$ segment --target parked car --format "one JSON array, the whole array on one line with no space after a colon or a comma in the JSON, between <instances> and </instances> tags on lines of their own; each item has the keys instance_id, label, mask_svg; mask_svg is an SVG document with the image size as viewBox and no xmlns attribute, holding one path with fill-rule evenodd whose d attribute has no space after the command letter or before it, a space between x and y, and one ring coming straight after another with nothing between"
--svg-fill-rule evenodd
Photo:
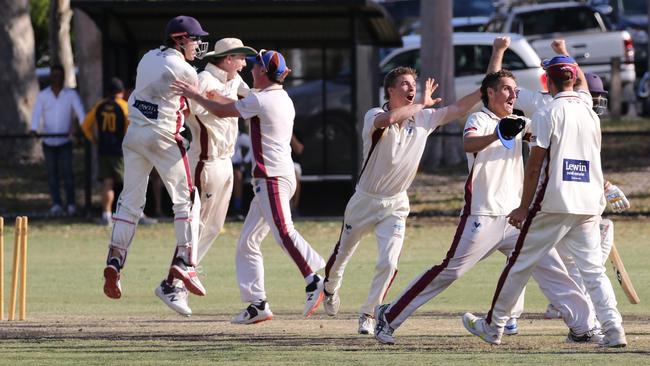
<instances>
[{"instance_id":1,"label":"parked car","mask_svg":"<svg viewBox=\"0 0 650 366\"><path fill-rule=\"evenodd\" d=\"M502 34L479 32L453 33L456 96L460 97L470 93L479 87L486 71L492 51L492 44L495 38ZM541 60L523 36L516 34L508 34L511 38L510 48L505 52L503 59L503 67L512 71L517 79L518 85L524 88L532 90L539 90L543 88L541 79L544 72L540 65ZM408 66L420 71L420 55L421 39L419 35L403 36L404 47L394 50L380 62L381 81L386 73L398 66ZM383 88L380 92L380 100L383 100Z\"/></svg>"},{"instance_id":2,"label":"parked car","mask_svg":"<svg viewBox=\"0 0 650 366\"><path fill-rule=\"evenodd\" d=\"M553 57L554 53L550 45L552 38L564 38L569 52L585 71L596 73L602 78L605 84L609 84L611 77L611 58L620 58L621 62L620 72L623 86L632 86L636 76L634 65L634 50L632 38L627 31L614 30L608 20L604 17L593 7L585 3L567 1L507 7L496 14L486 26L485 30L493 32L509 32L523 34L541 58Z\"/></svg>"}]
</instances>

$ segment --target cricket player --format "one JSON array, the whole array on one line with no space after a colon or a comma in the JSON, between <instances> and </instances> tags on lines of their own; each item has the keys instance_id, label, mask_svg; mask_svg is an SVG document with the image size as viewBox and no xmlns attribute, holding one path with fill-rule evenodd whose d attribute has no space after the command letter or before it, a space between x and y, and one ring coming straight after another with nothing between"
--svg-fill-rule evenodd
<instances>
[{"instance_id":1,"label":"cricket player","mask_svg":"<svg viewBox=\"0 0 650 366\"><path fill-rule=\"evenodd\" d=\"M593 105L594 112L599 116L603 114L607 107L607 91L604 90L602 81L597 74L585 73L582 82L587 84L576 85L576 93L588 104ZM531 117L537 111L547 106L553 101L553 97L547 92L529 90L518 87L515 108L521 110L526 116ZM562 243L559 243L556 248L565 265L570 276L583 290L588 300L593 313L595 314L595 309L583 283L582 278L575 262ZM605 185L605 196L613 211L620 212L629 209L630 205L625 195L620 188L606 180ZM600 226L601 230L601 249L604 264L607 259L613 243L614 226L612 220L603 220ZM551 44L551 48L559 55L569 55L564 39L554 39ZM544 315L547 318L561 318L563 314L550 303ZM510 37L503 37L506 43L510 42ZM495 49L495 52L503 52L503 49ZM596 327L600 328L599 322L596 320ZM502 63L498 62L496 66L500 68Z\"/></svg>"},{"instance_id":2,"label":"cricket player","mask_svg":"<svg viewBox=\"0 0 650 366\"><path fill-rule=\"evenodd\" d=\"M575 260L593 302L604 333L601 345L605 347L624 347L627 343L611 282L605 274L600 246L600 215L605 207L604 184L600 158L601 136L599 119L589 105L573 90L579 70L572 57L561 55L545 62L548 89L554 99L549 106L537 112L533 117L531 127L531 152L525 168L524 185L520 205L508 215L508 223L522 230L515 247L499 279L490 310L484 319L467 312L463 317L463 324L469 332L492 344L500 344L504 327L512 308L535 266L557 244L562 241Z\"/></svg>"},{"instance_id":3,"label":"cricket player","mask_svg":"<svg viewBox=\"0 0 650 366\"><path fill-rule=\"evenodd\" d=\"M246 59L254 65L252 70L255 92L236 102L215 93L215 100L211 100L202 95L192 83L178 79L174 84L177 91L197 102L210 112L219 117L241 117L250 120L250 133L254 157L253 180L254 197L244 223L237 246L236 269L242 301L251 304L231 320L237 324L252 324L272 319L273 315L268 304L264 284L263 257L259 246L270 229L276 241L292 259L300 271L306 283L306 300L303 315L310 316L322 302L323 279L315 272L325 266L324 259L318 254L293 226L289 201L295 190L295 175L290 146L295 110L292 102L282 85L286 76L290 72L281 53L274 51L262 50L255 56Z\"/></svg>"},{"instance_id":4,"label":"cricket player","mask_svg":"<svg viewBox=\"0 0 650 366\"><path fill-rule=\"evenodd\" d=\"M516 86L515 76L507 69L485 75L480 89L484 106L482 110L471 115L465 124L463 144L468 156L469 173L465 187L465 203L457 230L449 250L441 263L432 267L416 278L392 303L380 306L376 310L377 326L375 330L375 338L383 343L394 344L393 332L418 308L443 291L481 260L497 250L508 256L515 246L519 230L509 225L506 216L517 205L520 198L523 180L522 132L526 124L525 120L512 117ZM579 334L573 341L587 341L591 339L592 319L587 301L579 287L571 280L557 252L553 250L540 261L533 273L542 291L563 313L567 326L571 329L570 334ZM523 287L517 295L519 303L508 314L508 319L517 319L523 308ZM516 320L513 325L511 334L516 334Z\"/></svg>"},{"instance_id":5,"label":"cricket player","mask_svg":"<svg viewBox=\"0 0 650 366\"><path fill-rule=\"evenodd\" d=\"M219 234L224 224L233 187L233 171L231 158L233 154L238 132L238 117L218 117L208 112L197 103L189 102L190 115L187 122L193 137L189 152L190 169L193 173L194 183L198 189L201 202L197 260L199 264ZM208 61L203 72L198 74L198 90L203 94L217 93L233 101L248 95L250 89L238 74L246 65L245 56L257 54L253 48L243 45L242 41L236 38L223 38L215 43L214 50L203 57ZM188 304L188 292L181 280L175 280L171 286L164 280L154 292L165 304L182 315L190 316L192 312Z\"/></svg>"},{"instance_id":6,"label":"cricket player","mask_svg":"<svg viewBox=\"0 0 650 366\"><path fill-rule=\"evenodd\" d=\"M338 313L340 305L339 291L345 268L363 236L373 230L377 239L378 255L374 275L366 303L360 308L358 334L372 334L375 324L373 314L374 307L381 303L397 271L398 260L404 241L406 221L410 209L407 191L415 176L428 136L438 128L460 117L479 101L478 90L443 108L433 109L433 105L440 102L440 98L433 99L432 94L438 87L430 77L425 81L421 100L415 102L416 88L416 70L406 67L397 67L389 72L384 79L384 90L386 102L383 107L372 108L365 115L362 135L364 159L355 193L347 204L340 236L327 263L325 274L325 308L328 315L334 316Z\"/></svg>"},{"instance_id":7,"label":"cricket player","mask_svg":"<svg viewBox=\"0 0 650 366\"><path fill-rule=\"evenodd\" d=\"M206 292L197 275L195 268L196 248L192 248L196 241L192 236L191 217L193 183L184 140L180 134L187 111L186 99L177 95L171 89L171 83L178 79L197 84L197 72L188 62L207 52L207 43L200 42L200 37L208 35L196 19L188 16L178 16L168 21L165 31L165 45L145 53L138 65L135 89L128 99L130 124L123 142L124 164L124 186L117 205L104 275L104 292L109 298L119 299L121 295L120 273L125 264L129 248L132 242L137 224L145 204L148 178L153 167L160 175L173 204L176 247L167 279L169 284L176 278L182 280L189 291L201 297Z\"/></svg>"}]
</instances>

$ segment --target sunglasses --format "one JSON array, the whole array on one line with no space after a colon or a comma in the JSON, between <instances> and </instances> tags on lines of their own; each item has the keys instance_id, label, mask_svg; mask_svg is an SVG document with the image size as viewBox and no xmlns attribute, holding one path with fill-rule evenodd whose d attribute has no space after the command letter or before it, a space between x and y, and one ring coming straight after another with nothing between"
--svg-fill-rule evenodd
<instances>
[{"instance_id":1,"label":"sunglasses","mask_svg":"<svg viewBox=\"0 0 650 366\"><path fill-rule=\"evenodd\" d=\"M263 57L264 53L268 51L264 49L260 49L260 51L256 54L255 58L258 63L262 65L263 69L266 71L268 71L268 66L267 66Z\"/></svg>"}]
</instances>

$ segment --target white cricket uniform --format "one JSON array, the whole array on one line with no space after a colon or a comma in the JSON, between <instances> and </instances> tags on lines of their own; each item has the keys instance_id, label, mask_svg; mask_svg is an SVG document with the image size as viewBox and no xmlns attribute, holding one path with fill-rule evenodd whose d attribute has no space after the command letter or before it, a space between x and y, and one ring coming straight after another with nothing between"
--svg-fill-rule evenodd
<instances>
[{"instance_id":1,"label":"white cricket uniform","mask_svg":"<svg viewBox=\"0 0 650 366\"><path fill-rule=\"evenodd\" d=\"M190 108L191 114L187 121L192 135L192 142L188 154L195 185L199 190L201 202L199 234L198 241L198 263L201 261L219 234L224 224L233 187L233 173L231 157L233 156L238 132L238 117L232 117L220 118L208 112L198 104L190 102ZM227 98L237 100L239 96L243 97L247 96L250 90L248 86L239 75L229 81L227 72L212 64L208 63L204 71L198 74L198 84L200 92L216 91Z\"/></svg>"},{"instance_id":2,"label":"white cricket uniform","mask_svg":"<svg viewBox=\"0 0 650 366\"><path fill-rule=\"evenodd\" d=\"M387 309L386 318L392 328L396 329L418 308L440 293L480 261L497 250L508 256L515 246L520 231L508 224L507 215L519 205L523 184L522 132L516 136L516 143L514 149L505 149L498 139L477 153L467 154L469 174L465 186L465 203L457 230L449 250L442 263L432 267L417 277ZM556 251L552 251L540 261L533 273L542 291L561 312L568 326L575 331L585 332L591 329L589 307L585 298L580 289L570 278ZM484 106L481 111L471 114L466 123L464 134L488 135L493 133L500 119ZM517 318L523 310L523 289L520 289L517 304L507 316Z\"/></svg>"},{"instance_id":3,"label":"white cricket uniform","mask_svg":"<svg viewBox=\"0 0 650 366\"><path fill-rule=\"evenodd\" d=\"M539 91L533 91L525 89L517 89L517 98L515 102L515 108L522 110L526 116L531 117L538 111L548 106L554 100L550 93ZM581 288L587 299L592 313L595 314L595 308L588 293L585 286L576 262L561 240L556 246L557 251L565 265L570 276ZM603 263L607 260L613 241L613 223L608 219L606 224L601 223L601 251L603 254ZM588 104L591 109L593 106L593 99L588 91L580 90L577 93L584 102Z\"/></svg>"},{"instance_id":4,"label":"white cricket uniform","mask_svg":"<svg viewBox=\"0 0 650 366\"><path fill-rule=\"evenodd\" d=\"M382 108L372 108L365 114L363 132L362 132L364 160L356 190L347 205L340 237L327 263L326 269L325 292L334 293L340 288L345 267L356 249L362 237L373 230L377 240L378 254L375 272L366 303L360 308L360 314L373 314L374 307L380 304L386 295L397 271L398 261L404 241L406 220L410 210L409 201L406 191L414 179L428 136L444 121L448 108L424 109L403 123L401 127L397 124L378 129L374 124L376 117L385 112Z\"/></svg>"},{"instance_id":5,"label":"white cricket uniform","mask_svg":"<svg viewBox=\"0 0 650 366\"><path fill-rule=\"evenodd\" d=\"M547 150L535 197L515 248L498 282L491 308L486 318L487 322L498 329L505 325L510 311L536 264L552 248L562 240L567 249L575 259L604 331L621 325L621 316L617 309L614 293L602 262L599 223L605 203L600 155L601 140L600 121L589 105L574 91L558 93L548 107L539 111L533 116L531 144Z\"/></svg>"},{"instance_id":6,"label":"white cricket uniform","mask_svg":"<svg viewBox=\"0 0 650 366\"><path fill-rule=\"evenodd\" d=\"M266 299L263 260L260 245L270 229L276 241L292 259L304 278L324 267L325 261L295 229L292 220L289 201L296 189L296 183L290 145L295 114L293 102L281 85L275 84L257 92L252 92L245 98L234 103L242 118L250 119L250 135L254 161L253 170L253 182L254 196L244 223L237 246L236 257L236 269L242 302L252 302Z\"/></svg>"},{"instance_id":7,"label":"white cricket uniform","mask_svg":"<svg viewBox=\"0 0 650 366\"><path fill-rule=\"evenodd\" d=\"M187 106L185 98L175 95L169 87L176 78L192 84L197 83L197 74L193 67L188 64L180 52L171 48L162 47L147 52L142 58L137 67L136 86L128 101L130 125L123 140L124 166L124 185L117 204L117 210L113 217L114 223L109 247L120 250L123 262L135 232L135 228L145 204L148 179L152 168L156 169L173 203L174 219L177 247L191 247L190 219L192 178L184 140L180 135L184 122Z\"/></svg>"}]
</instances>

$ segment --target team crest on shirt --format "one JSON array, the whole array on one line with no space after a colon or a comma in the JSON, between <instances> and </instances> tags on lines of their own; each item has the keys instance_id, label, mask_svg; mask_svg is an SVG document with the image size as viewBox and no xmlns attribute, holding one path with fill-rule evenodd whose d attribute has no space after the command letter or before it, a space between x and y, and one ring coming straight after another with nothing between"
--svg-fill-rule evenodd
<instances>
[{"instance_id":1,"label":"team crest on shirt","mask_svg":"<svg viewBox=\"0 0 650 366\"><path fill-rule=\"evenodd\" d=\"M472 228L471 231L475 233L479 232L481 227L481 223L476 221L475 220L472 224Z\"/></svg>"},{"instance_id":2,"label":"team crest on shirt","mask_svg":"<svg viewBox=\"0 0 650 366\"><path fill-rule=\"evenodd\" d=\"M349 233L351 231L352 227L352 225L348 224L344 224L345 231Z\"/></svg>"},{"instance_id":3,"label":"team crest on shirt","mask_svg":"<svg viewBox=\"0 0 650 366\"><path fill-rule=\"evenodd\" d=\"M409 120L407 125L406 128L406 132L409 136L413 134L415 127L415 121L413 120Z\"/></svg>"}]
</instances>

